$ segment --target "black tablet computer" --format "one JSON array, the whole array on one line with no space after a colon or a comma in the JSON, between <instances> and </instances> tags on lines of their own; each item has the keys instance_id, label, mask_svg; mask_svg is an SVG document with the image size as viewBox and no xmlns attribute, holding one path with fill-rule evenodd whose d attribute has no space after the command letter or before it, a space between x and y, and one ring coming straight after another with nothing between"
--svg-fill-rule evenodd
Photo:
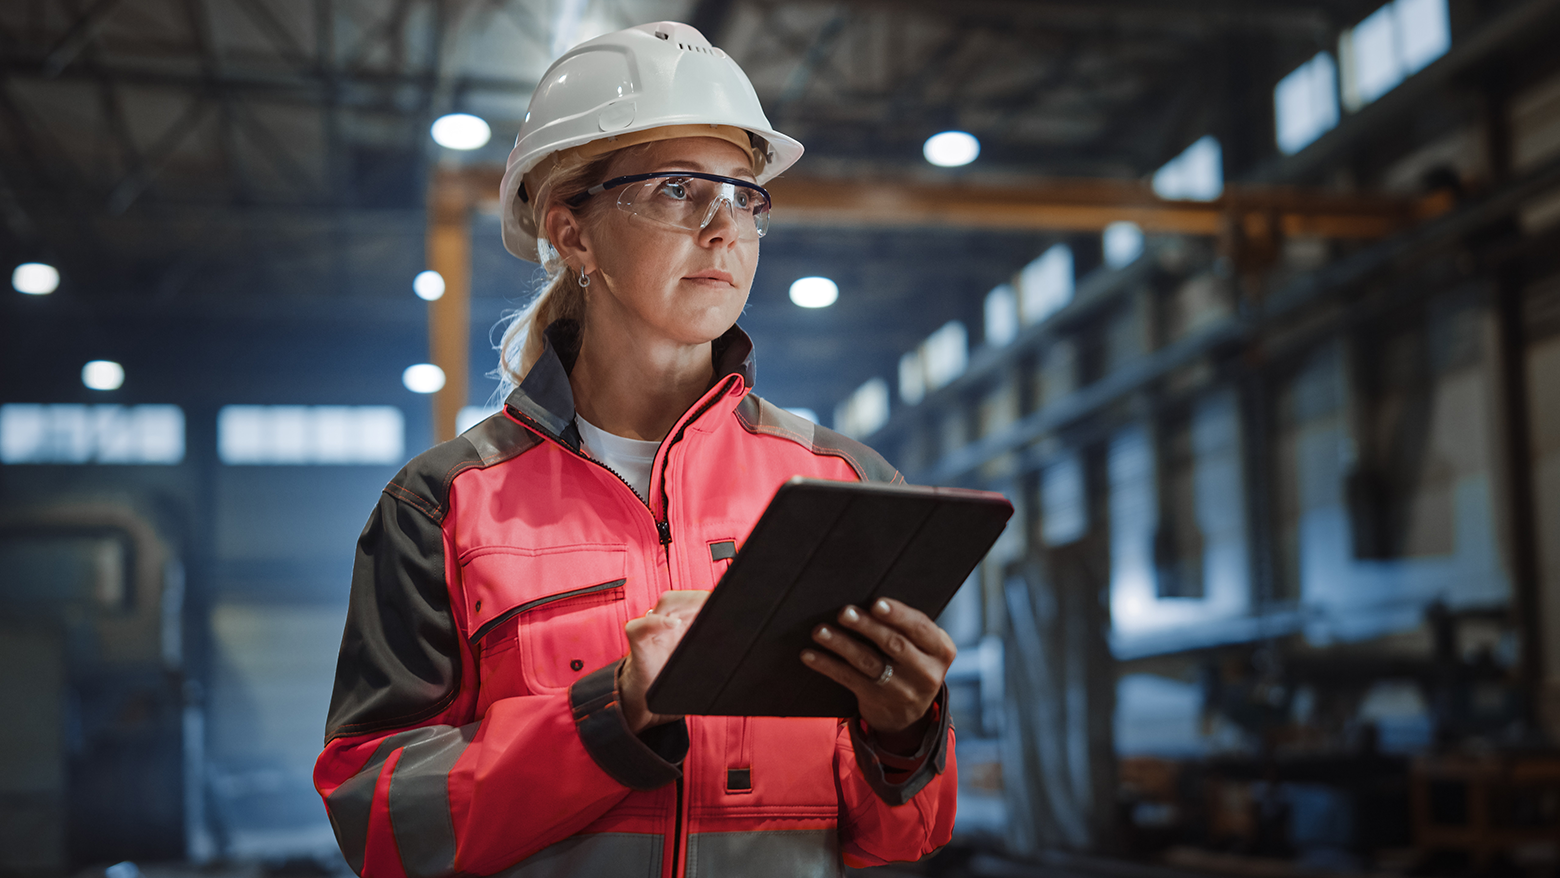
<instances>
[{"instance_id":1,"label":"black tablet computer","mask_svg":"<svg viewBox=\"0 0 1560 878\"><path fill-rule=\"evenodd\" d=\"M849 604L864 608L879 597L895 598L936 618L1002 532L1014 509L1002 494L970 490L814 480L797 477L785 483L775 495L647 695L648 707L656 713L690 715L850 717L858 711L853 693L800 662L801 650L815 646L810 631Z\"/></svg>"}]
</instances>

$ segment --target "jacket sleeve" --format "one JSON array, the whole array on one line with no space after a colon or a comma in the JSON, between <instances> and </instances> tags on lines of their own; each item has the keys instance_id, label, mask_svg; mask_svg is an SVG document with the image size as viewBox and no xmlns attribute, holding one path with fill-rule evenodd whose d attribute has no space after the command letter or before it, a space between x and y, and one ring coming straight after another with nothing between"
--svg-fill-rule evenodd
<instances>
[{"instance_id":1,"label":"jacket sleeve","mask_svg":"<svg viewBox=\"0 0 1560 878\"><path fill-rule=\"evenodd\" d=\"M946 685L933 705L934 719L917 753L903 758L880 749L858 720L842 723L836 746L835 767L841 802L840 839L846 865L856 868L918 860L949 843L957 805L957 771L954 753L954 732L947 706Z\"/></svg>"},{"instance_id":2,"label":"jacket sleeve","mask_svg":"<svg viewBox=\"0 0 1560 878\"><path fill-rule=\"evenodd\" d=\"M417 878L498 871L586 826L634 789L654 789L676 779L689 742L684 724L671 724L642 739L630 733L616 699L616 663L584 677L565 693L499 699L477 720L475 656L452 614L449 581L458 574L437 507L392 481L358 541L348 613L327 726L326 745L316 764L314 779L347 862L359 875Z\"/></svg>"}]
</instances>

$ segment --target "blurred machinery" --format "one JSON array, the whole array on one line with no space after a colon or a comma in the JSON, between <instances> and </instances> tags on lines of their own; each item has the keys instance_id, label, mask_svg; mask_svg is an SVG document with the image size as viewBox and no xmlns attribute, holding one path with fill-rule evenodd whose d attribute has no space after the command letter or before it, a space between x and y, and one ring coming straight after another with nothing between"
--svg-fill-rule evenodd
<instances>
[{"instance_id":1,"label":"blurred machinery","mask_svg":"<svg viewBox=\"0 0 1560 878\"><path fill-rule=\"evenodd\" d=\"M211 854L204 823L202 721L198 689L186 679L184 659L185 623L183 570L176 555L147 518L123 503L101 502L39 508L0 521L0 619L3 623L0 681L7 707L0 771L0 872L55 872L77 863L132 857L163 860Z\"/></svg>"}]
</instances>

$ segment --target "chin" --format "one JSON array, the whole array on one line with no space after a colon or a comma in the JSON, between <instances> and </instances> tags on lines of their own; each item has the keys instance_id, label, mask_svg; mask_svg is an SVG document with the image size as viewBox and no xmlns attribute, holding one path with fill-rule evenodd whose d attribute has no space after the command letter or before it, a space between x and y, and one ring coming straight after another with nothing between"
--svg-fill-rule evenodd
<instances>
[{"instance_id":1,"label":"chin","mask_svg":"<svg viewBox=\"0 0 1560 878\"><path fill-rule=\"evenodd\" d=\"M705 344L713 341L727 332L736 322L740 313L733 315L705 315L695 319L691 319L682 324L685 329L685 338L687 343L696 344Z\"/></svg>"}]
</instances>

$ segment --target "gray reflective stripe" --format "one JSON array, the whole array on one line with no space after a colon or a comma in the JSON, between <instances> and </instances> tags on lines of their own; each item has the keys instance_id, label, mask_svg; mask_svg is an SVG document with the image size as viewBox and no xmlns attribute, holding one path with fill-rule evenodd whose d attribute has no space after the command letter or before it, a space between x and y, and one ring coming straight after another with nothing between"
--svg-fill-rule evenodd
<instances>
[{"instance_id":1,"label":"gray reflective stripe","mask_svg":"<svg viewBox=\"0 0 1560 878\"><path fill-rule=\"evenodd\" d=\"M700 833L689 835L687 853L689 878L726 878L731 875L752 878L836 878L845 874L836 833L834 829Z\"/></svg>"},{"instance_id":2,"label":"gray reflective stripe","mask_svg":"<svg viewBox=\"0 0 1560 878\"><path fill-rule=\"evenodd\" d=\"M456 847L448 793L448 774L477 731L478 723L461 727L441 727L429 738L405 745L390 781L388 796L389 813L403 868L408 878L436 878L453 873Z\"/></svg>"},{"instance_id":3,"label":"gray reflective stripe","mask_svg":"<svg viewBox=\"0 0 1560 878\"><path fill-rule=\"evenodd\" d=\"M601 833L573 836L547 847L511 868L496 874L493 878L584 878L588 876L643 876L653 878L660 875L663 855L662 838L659 834L615 833Z\"/></svg>"},{"instance_id":4,"label":"gray reflective stripe","mask_svg":"<svg viewBox=\"0 0 1560 878\"><path fill-rule=\"evenodd\" d=\"M361 874L366 854L367 837L374 793L382 766L394 749L434 737L445 727L424 727L397 734L383 740L365 766L331 793L326 800L327 810L340 847L347 862L354 872Z\"/></svg>"}]
</instances>

